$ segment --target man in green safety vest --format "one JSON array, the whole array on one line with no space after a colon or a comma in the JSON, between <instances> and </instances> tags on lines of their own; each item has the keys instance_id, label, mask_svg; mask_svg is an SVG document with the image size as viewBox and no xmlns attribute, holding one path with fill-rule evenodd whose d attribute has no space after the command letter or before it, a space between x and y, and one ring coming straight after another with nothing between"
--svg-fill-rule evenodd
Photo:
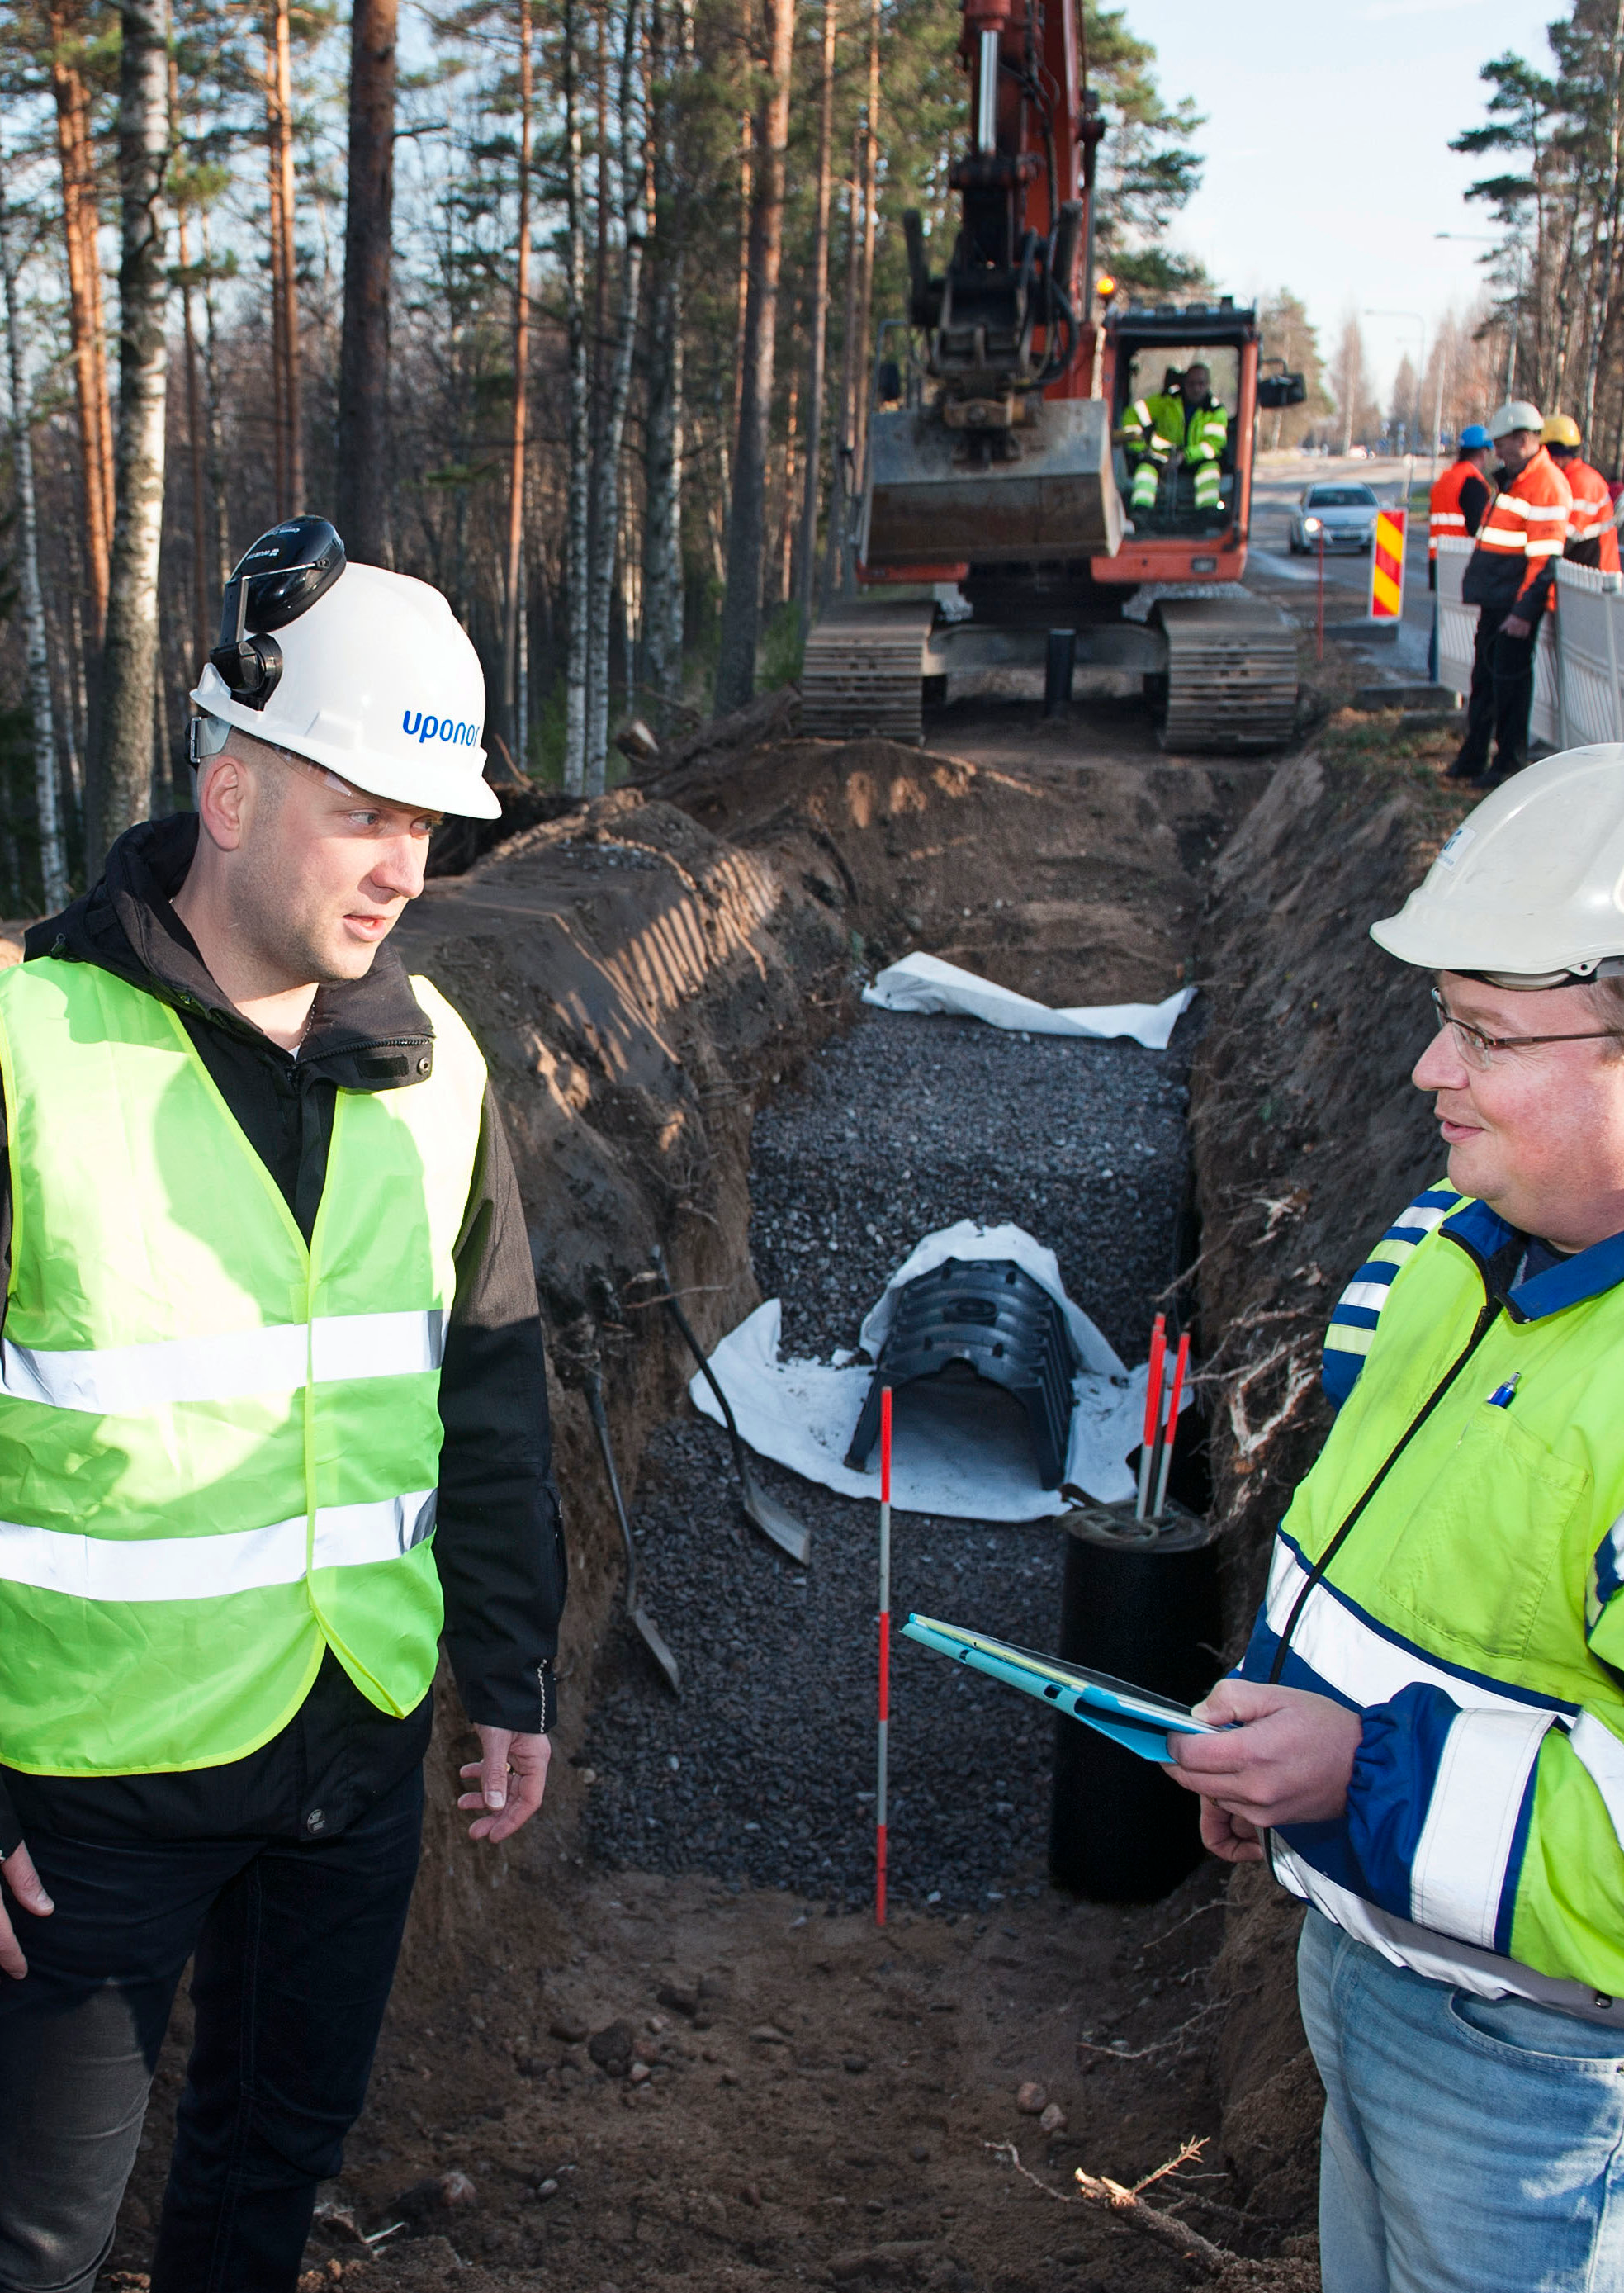
<instances>
[{"instance_id":1,"label":"man in green safety vest","mask_svg":"<svg viewBox=\"0 0 1624 2293\"><path fill-rule=\"evenodd\" d=\"M1194 508L1204 515L1220 508L1222 471L1229 437L1229 410L1211 399L1209 369L1199 361L1183 371L1168 368L1161 392L1133 401L1117 433L1135 460L1129 506L1136 515L1155 508L1164 481L1184 466L1192 471Z\"/></svg>"},{"instance_id":2,"label":"man in green safety vest","mask_svg":"<svg viewBox=\"0 0 1624 2293\"><path fill-rule=\"evenodd\" d=\"M265 535L234 571L191 730L198 810L129 831L88 895L28 935L25 962L0 976L0 1090L10 1156L0 1183L0 2289L88 2293L106 2259L176 1986L190 1959L197 2024L149 2281L158 2293L295 2287L315 2199L362 2103L416 1867L433 1676L441 1632L481 1754L461 1770L475 1840L508 1838L541 1803L566 1563L548 1454L545 1364L524 1214L480 1049L457 1013L383 944L422 881L429 832L442 814L496 816L482 770L483 684L475 651L436 589L346 557L332 527L305 517Z\"/></svg>"},{"instance_id":3,"label":"man in green safety vest","mask_svg":"<svg viewBox=\"0 0 1624 2293\"><path fill-rule=\"evenodd\" d=\"M1517 775L1463 821L1400 913L1370 927L1379 946L1432 976L1435 1032L1412 1077L1434 1098L1449 1167L1386 1231L1332 1312L1323 1374L1337 1420L1279 1528L1266 1595L1241 1666L1200 1707L1220 1732L1179 1739L1175 1775L1202 1797L1203 1835L1228 1860L1261 1860L1307 1905L1298 1960L1302 2016L1327 2094L1321 2142L1321 2262L1326 2293L1499 2293L1624 2286L1624 751L1599 745L1555 756Z\"/></svg>"}]
</instances>

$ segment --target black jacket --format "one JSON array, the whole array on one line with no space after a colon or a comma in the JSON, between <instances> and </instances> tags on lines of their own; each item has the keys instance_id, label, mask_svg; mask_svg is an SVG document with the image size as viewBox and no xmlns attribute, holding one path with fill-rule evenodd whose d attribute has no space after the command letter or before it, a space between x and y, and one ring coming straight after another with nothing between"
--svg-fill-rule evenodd
<instances>
[{"instance_id":1,"label":"black jacket","mask_svg":"<svg viewBox=\"0 0 1624 2293\"><path fill-rule=\"evenodd\" d=\"M455 1252L456 1290L447 1327L439 1400L444 1429L434 1552L446 1603L445 1644L470 1719L531 1733L553 1722L553 1665L566 1584L565 1552L551 1469L544 1352L524 1216L499 1114L488 1088L473 1180ZM25 954L97 964L174 1006L231 1113L277 1183L308 1243L323 1188L336 1090L408 1088L432 1051L432 1031L395 951L383 945L365 978L319 989L309 1033L296 1057L273 1043L226 1001L172 904L196 850L196 815L182 815L133 830L113 847L102 882L62 914L29 930ZM0 1855L30 1827L69 1830L79 1836L316 1835L334 1833L419 1761L428 1740L432 1698L402 1721L383 1715L362 1697L330 1653L301 1713L268 1745L241 1762L181 1773L103 1778L30 1777L0 1766ZM0 1256L9 1276L12 1209L8 1163L0 1153Z\"/></svg>"}]
</instances>

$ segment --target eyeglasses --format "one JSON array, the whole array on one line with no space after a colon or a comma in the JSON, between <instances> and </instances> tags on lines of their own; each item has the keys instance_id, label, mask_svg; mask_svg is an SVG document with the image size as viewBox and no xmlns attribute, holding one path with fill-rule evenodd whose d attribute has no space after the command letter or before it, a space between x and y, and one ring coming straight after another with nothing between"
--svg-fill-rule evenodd
<instances>
[{"instance_id":1,"label":"eyeglasses","mask_svg":"<svg viewBox=\"0 0 1624 2293\"><path fill-rule=\"evenodd\" d=\"M1438 988L1429 992L1440 1029L1452 1029L1458 1049L1466 1064L1481 1072L1491 1068L1497 1053L1549 1043L1581 1041L1624 1041L1619 1030L1587 1031L1583 1033L1511 1036L1495 1036L1454 1016L1448 1009Z\"/></svg>"}]
</instances>

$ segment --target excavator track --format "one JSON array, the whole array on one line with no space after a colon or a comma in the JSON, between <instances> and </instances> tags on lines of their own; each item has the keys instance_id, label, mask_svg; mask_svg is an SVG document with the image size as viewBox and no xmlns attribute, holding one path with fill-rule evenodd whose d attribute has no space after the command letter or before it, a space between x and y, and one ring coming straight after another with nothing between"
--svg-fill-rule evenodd
<instances>
[{"instance_id":1,"label":"excavator track","mask_svg":"<svg viewBox=\"0 0 1624 2293\"><path fill-rule=\"evenodd\" d=\"M876 734L917 747L923 742L922 697L925 649L936 610L931 600L884 603L839 602L828 610L807 638L801 680L801 725L806 734L839 739Z\"/></svg>"},{"instance_id":2,"label":"excavator track","mask_svg":"<svg viewBox=\"0 0 1624 2293\"><path fill-rule=\"evenodd\" d=\"M1215 597L1168 600L1156 610L1168 643L1165 717L1158 731L1162 747L1174 749L1246 749L1281 745L1292 734L1298 691L1296 627L1283 612L1259 598Z\"/></svg>"}]
</instances>

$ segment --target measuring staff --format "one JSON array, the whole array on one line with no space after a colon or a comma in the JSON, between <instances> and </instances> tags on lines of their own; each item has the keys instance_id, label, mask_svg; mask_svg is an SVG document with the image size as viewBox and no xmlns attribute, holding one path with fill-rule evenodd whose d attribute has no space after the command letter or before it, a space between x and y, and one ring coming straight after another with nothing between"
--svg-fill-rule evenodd
<instances>
[{"instance_id":1,"label":"measuring staff","mask_svg":"<svg viewBox=\"0 0 1624 2293\"><path fill-rule=\"evenodd\" d=\"M7 1266L0 1401L0 2289L87 2293L107 2256L178 1979L190 1958L196 2030L151 2271L154 2293L295 2286L319 2181L341 2170L343 2138L361 2107L416 1871L440 1628L481 1755L461 1770L475 1840L513 1835L541 1802L565 1560L550 1471L544 1359L525 1218L482 1058L464 1020L383 943L422 883L430 831L443 813L492 818L499 808L481 776L484 686L474 649L434 588L345 557L329 524L299 518L263 537L231 576L219 643L193 695L197 811L130 830L89 895L28 935L25 962L0 976L0 1070L11 1158L0 1200Z\"/></svg>"},{"instance_id":2,"label":"measuring staff","mask_svg":"<svg viewBox=\"0 0 1624 2293\"><path fill-rule=\"evenodd\" d=\"M1379 946L1431 976L1434 1031L1412 1077L1435 1101L1448 1172L1399 1215L1343 1295L1328 1331L1324 1382L1340 1414L1278 1531L1266 1598L1240 1669L1196 1709L1227 1732L1178 1740L1172 1773L1202 1797L1203 1836L1227 1860L1269 1859L1277 1879L1308 1903L1299 1960L1302 2014L1327 2094L1321 2151L1321 2249L1326 2293L1507 2293L1624 2285L1624 749L1595 746L1532 765L1470 814L1400 912L1370 928Z\"/></svg>"}]
</instances>

